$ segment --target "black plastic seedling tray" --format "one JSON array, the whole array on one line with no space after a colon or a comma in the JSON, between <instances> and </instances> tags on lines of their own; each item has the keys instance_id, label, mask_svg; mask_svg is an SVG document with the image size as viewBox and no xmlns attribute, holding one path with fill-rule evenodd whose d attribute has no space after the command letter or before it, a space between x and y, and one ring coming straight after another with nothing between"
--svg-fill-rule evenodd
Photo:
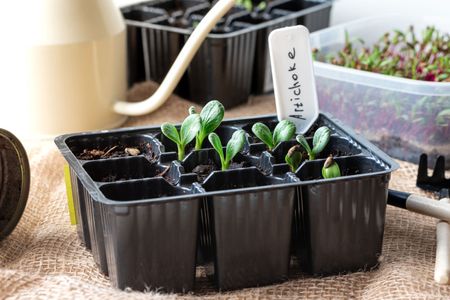
<instances>
[{"instance_id":1,"label":"black plastic seedling tray","mask_svg":"<svg viewBox=\"0 0 450 300\"><path fill-rule=\"evenodd\" d=\"M311 32L328 26L332 0L275 0L269 2L265 10L251 13L242 8L234 8L216 26L203 43L178 86L176 92L182 96L203 105L210 99L216 98L221 100L225 107L231 107L246 102L250 93L259 94L269 92L273 90L270 62L267 41L271 31L281 27L301 24L306 26ZM196 24L207 13L211 4L205 0L156 0L126 7L122 11L127 25L128 43L128 73L129 85L146 80L162 81Z\"/></svg>"},{"instance_id":2,"label":"black plastic seedling tray","mask_svg":"<svg viewBox=\"0 0 450 300\"><path fill-rule=\"evenodd\" d=\"M332 130L331 141L315 161L304 161L294 174L282 160L287 151L296 141L283 142L270 153L252 134L250 128L258 120L273 128L276 123L274 115L224 121L216 132L225 143L235 130L242 128L247 132L247 143L242 152L234 159L235 169L225 171L217 170L207 175L193 173L198 164L220 165L218 155L205 143L205 149L190 152L182 162L176 161L175 145L161 134L159 127L128 128L108 131L63 135L54 140L69 164L80 238L92 252L95 260L103 272L108 274L113 285L119 288L148 289L182 292L194 289L196 266L205 265L218 289L225 290L275 283L287 280L292 248L305 270L315 274L339 273L370 268L377 265L382 245L388 185L391 172L398 167L394 161L370 143L322 113L307 136L310 141L314 129L325 124ZM334 154L344 176L336 179L321 179L320 170L328 154ZM136 156L127 156L122 150L126 147L138 148L141 153ZM93 149L111 153L109 158L101 158L91 154Z\"/></svg>"}]
</instances>

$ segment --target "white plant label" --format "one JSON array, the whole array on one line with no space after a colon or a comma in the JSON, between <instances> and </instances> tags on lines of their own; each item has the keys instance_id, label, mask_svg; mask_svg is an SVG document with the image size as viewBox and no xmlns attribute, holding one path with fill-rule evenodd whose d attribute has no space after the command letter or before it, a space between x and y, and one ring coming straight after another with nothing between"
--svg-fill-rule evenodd
<instances>
[{"instance_id":1,"label":"white plant label","mask_svg":"<svg viewBox=\"0 0 450 300\"><path fill-rule=\"evenodd\" d=\"M304 134L316 120L319 114L319 110L313 70L312 54L310 44L308 28L301 26L286 27L272 31L269 37L269 47L276 105L278 120L287 119L293 121L297 128L297 133Z\"/></svg>"}]
</instances>

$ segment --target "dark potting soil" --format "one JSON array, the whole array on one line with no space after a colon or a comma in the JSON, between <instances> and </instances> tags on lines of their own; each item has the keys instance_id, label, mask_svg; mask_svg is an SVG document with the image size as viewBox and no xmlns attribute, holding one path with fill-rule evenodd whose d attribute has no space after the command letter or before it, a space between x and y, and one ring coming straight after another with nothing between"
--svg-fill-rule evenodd
<instances>
[{"instance_id":1,"label":"dark potting soil","mask_svg":"<svg viewBox=\"0 0 450 300\"><path fill-rule=\"evenodd\" d=\"M202 182L208 177L210 173L217 170L221 170L221 167L216 165L213 161L208 161L208 164L197 165L191 172L197 174L197 178L198 182ZM243 162L232 162L230 165L229 170L237 169L240 168L247 167L250 165L246 162L242 161Z\"/></svg>"},{"instance_id":2,"label":"dark potting soil","mask_svg":"<svg viewBox=\"0 0 450 300\"><path fill-rule=\"evenodd\" d=\"M153 161L157 159L155 153L153 152L151 144L147 143L143 143L138 146L127 147L119 144L117 145L106 147L102 149L94 148L96 149L91 149L85 148L81 153L77 155L77 159L84 160L92 160L112 158L133 156L137 156L143 154L149 161Z\"/></svg>"},{"instance_id":3,"label":"dark potting soil","mask_svg":"<svg viewBox=\"0 0 450 300\"><path fill-rule=\"evenodd\" d=\"M331 154L334 157L350 156L354 155L350 152L338 149L333 149L327 153L321 153L319 156L319 157L324 158L326 158L330 156Z\"/></svg>"},{"instance_id":4,"label":"dark potting soil","mask_svg":"<svg viewBox=\"0 0 450 300\"><path fill-rule=\"evenodd\" d=\"M208 164L197 165L191 172L197 174L197 178L198 182L203 182L209 174L216 170L220 170L220 167L216 166L213 161L209 161Z\"/></svg>"},{"instance_id":5,"label":"dark potting soil","mask_svg":"<svg viewBox=\"0 0 450 300\"><path fill-rule=\"evenodd\" d=\"M113 174L106 176L99 181L102 182L110 182L126 180L131 179L129 178L118 178L118 176L116 175L111 175Z\"/></svg>"}]
</instances>

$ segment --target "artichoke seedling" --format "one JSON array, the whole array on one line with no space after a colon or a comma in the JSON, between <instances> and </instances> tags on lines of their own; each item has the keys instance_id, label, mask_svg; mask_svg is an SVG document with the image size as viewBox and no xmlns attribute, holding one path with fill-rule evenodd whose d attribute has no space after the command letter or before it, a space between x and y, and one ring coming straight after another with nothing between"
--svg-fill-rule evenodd
<instances>
[{"instance_id":1,"label":"artichoke seedling","mask_svg":"<svg viewBox=\"0 0 450 300\"><path fill-rule=\"evenodd\" d=\"M254 124L252 127L252 131L255 135L257 137L267 146L269 151L271 151L281 142L290 140L294 136L296 128L295 124L291 121L287 120L281 120L277 125L274 130L273 135L269 128L264 124L259 122Z\"/></svg>"},{"instance_id":2,"label":"artichoke seedling","mask_svg":"<svg viewBox=\"0 0 450 300\"><path fill-rule=\"evenodd\" d=\"M219 155L221 162L222 170L228 170L232 160L239 152L243 150L245 142L245 130L238 130L234 132L226 147L226 152L224 156L223 147L221 141L219 137L216 133L210 133L208 138L213 147Z\"/></svg>"},{"instance_id":3,"label":"artichoke seedling","mask_svg":"<svg viewBox=\"0 0 450 300\"><path fill-rule=\"evenodd\" d=\"M328 127L324 126L318 128L315 133L313 139L313 148L311 149L306 139L303 135L297 135L296 139L307 152L309 157L309 160L314 160L317 155L323 150L328 143L330 138L331 132L331 131Z\"/></svg>"},{"instance_id":4,"label":"artichoke seedling","mask_svg":"<svg viewBox=\"0 0 450 300\"><path fill-rule=\"evenodd\" d=\"M288 150L288 152L285 157L285 161L290 167L291 172L295 172L296 170L299 166L302 160L302 156L301 149L299 145L295 145Z\"/></svg>"},{"instance_id":5,"label":"artichoke seedling","mask_svg":"<svg viewBox=\"0 0 450 300\"><path fill-rule=\"evenodd\" d=\"M202 147L204 139L220 125L223 119L224 115L224 106L220 102L216 100L212 100L207 103L203 108L199 115L200 119L200 129L196 135L196 139L195 150L200 150ZM189 114L197 114L194 107L192 105L189 109Z\"/></svg>"},{"instance_id":6,"label":"artichoke seedling","mask_svg":"<svg viewBox=\"0 0 450 300\"><path fill-rule=\"evenodd\" d=\"M339 166L334 160L332 155L330 155L326 160L322 169L322 175L324 179L329 179L339 177L341 176L341 172Z\"/></svg>"},{"instance_id":7,"label":"artichoke seedling","mask_svg":"<svg viewBox=\"0 0 450 300\"><path fill-rule=\"evenodd\" d=\"M169 123L165 123L161 125L161 130L164 135L171 140L176 143L178 151L178 160L183 160L185 156L185 148L187 144L193 140L196 136L200 129L200 118L198 114L191 114L184 120L182 124L179 133L174 125Z\"/></svg>"}]
</instances>

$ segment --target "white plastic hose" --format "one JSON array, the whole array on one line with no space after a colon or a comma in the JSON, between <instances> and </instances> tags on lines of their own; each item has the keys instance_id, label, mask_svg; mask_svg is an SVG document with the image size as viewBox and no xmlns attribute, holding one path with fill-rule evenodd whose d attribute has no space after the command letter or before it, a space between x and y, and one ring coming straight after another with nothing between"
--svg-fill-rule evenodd
<instances>
[{"instance_id":1,"label":"white plastic hose","mask_svg":"<svg viewBox=\"0 0 450 300\"><path fill-rule=\"evenodd\" d=\"M206 37L216 24L235 4L235 0L219 0L204 17L192 33L177 57L169 71L160 86L152 96L140 102L131 102L119 101L114 104L114 111L120 114L132 116L142 115L153 112L165 103L174 90L191 61Z\"/></svg>"}]
</instances>

